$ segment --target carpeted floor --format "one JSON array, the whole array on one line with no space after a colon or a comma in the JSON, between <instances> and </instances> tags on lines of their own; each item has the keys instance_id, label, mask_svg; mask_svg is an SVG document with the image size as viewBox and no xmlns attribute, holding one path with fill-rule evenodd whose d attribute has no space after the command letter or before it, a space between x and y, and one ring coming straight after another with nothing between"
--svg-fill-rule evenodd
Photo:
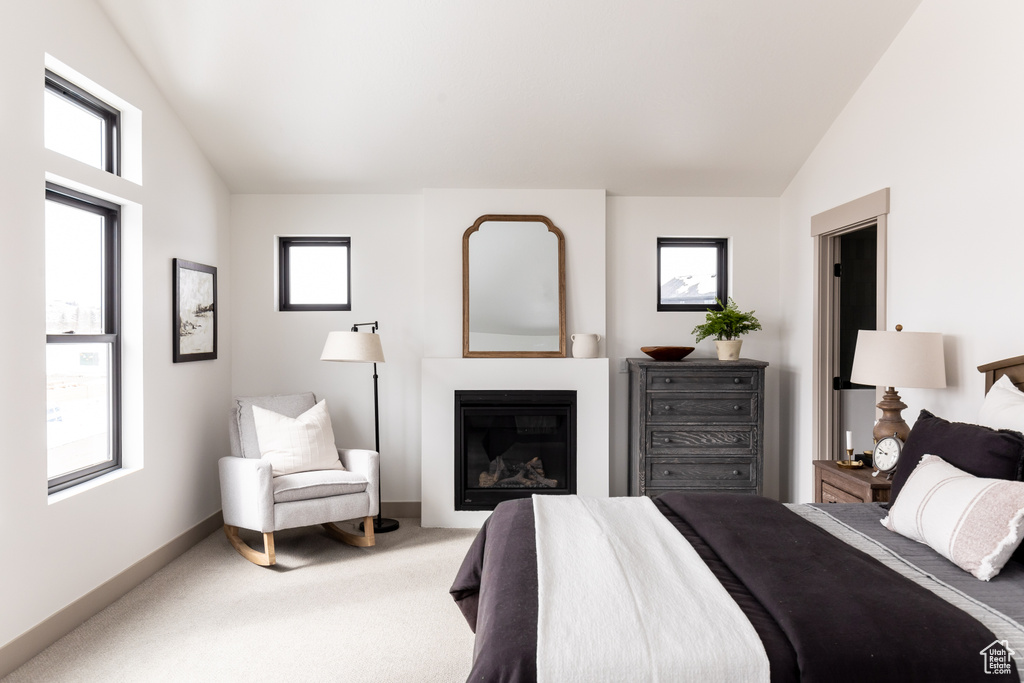
<instances>
[{"instance_id":1,"label":"carpeted floor","mask_svg":"<svg viewBox=\"0 0 1024 683\"><path fill-rule=\"evenodd\" d=\"M402 519L399 531L378 535L375 548L354 548L329 539L320 526L276 533L277 567L263 569L244 560L232 549L221 531L214 533L118 601L2 680L6 683L36 682L276 681L415 682L465 680L471 664L473 635L447 591L476 531L420 528L418 519Z\"/></svg>"}]
</instances>

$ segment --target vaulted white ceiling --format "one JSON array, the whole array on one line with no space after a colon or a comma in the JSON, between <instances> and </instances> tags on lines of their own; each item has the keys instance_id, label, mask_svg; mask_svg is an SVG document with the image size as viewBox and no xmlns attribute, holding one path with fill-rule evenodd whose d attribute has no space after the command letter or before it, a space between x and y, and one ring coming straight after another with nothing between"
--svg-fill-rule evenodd
<instances>
[{"instance_id":1,"label":"vaulted white ceiling","mask_svg":"<svg viewBox=\"0 0 1024 683\"><path fill-rule=\"evenodd\" d=\"M404 193L428 187L489 188L603 188L624 195L778 196L921 1L917 0L98 0L230 187L237 193Z\"/></svg>"}]
</instances>

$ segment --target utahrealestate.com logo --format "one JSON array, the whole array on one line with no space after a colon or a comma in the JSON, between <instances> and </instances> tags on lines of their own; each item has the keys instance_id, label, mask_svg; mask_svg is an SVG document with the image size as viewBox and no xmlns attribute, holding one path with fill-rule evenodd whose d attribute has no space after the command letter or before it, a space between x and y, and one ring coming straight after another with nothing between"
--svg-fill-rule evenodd
<instances>
[{"instance_id":1,"label":"utahrealestate.com logo","mask_svg":"<svg viewBox=\"0 0 1024 683\"><path fill-rule=\"evenodd\" d=\"M1011 659L1016 653L1010 648L1007 640L996 640L984 648L980 653L984 659L984 672L987 674L1003 675L1010 674L1012 670L1011 663Z\"/></svg>"}]
</instances>

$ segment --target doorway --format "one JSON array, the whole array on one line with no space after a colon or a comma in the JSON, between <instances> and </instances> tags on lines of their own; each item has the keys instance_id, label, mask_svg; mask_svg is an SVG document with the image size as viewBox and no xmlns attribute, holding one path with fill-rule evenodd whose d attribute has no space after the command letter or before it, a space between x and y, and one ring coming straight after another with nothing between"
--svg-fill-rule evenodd
<instances>
[{"instance_id":1,"label":"doorway","mask_svg":"<svg viewBox=\"0 0 1024 683\"><path fill-rule=\"evenodd\" d=\"M855 384L850 381L857 339L859 330L877 330L877 223L872 223L832 238L837 241L834 274L838 291L838 306L833 313L837 331L838 350L833 384L839 406L837 431L846 446L845 434L851 432L855 460L873 447L872 434L876 403L874 386Z\"/></svg>"},{"instance_id":2,"label":"doorway","mask_svg":"<svg viewBox=\"0 0 1024 683\"><path fill-rule=\"evenodd\" d=\"M887 188L811 217L815 265L813 375L813 459L844 459L846 455L846 430L853 431L855 454L872 448L871 427L874 423L877 388L853 386L849 381L858 329L885 329L887 216L889 209L889 192Z\"/></svg>"}]
</instances>

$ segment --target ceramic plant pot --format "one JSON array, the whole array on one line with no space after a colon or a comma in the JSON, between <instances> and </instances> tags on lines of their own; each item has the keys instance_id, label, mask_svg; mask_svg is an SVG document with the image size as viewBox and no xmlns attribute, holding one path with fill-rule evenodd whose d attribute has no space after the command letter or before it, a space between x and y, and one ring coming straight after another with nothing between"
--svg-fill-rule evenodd
<instances>
[{"instance_id":1,"label":"ceramic plant pot","mask_svg":"<svg viewBox=\"0 0 1024 683\"><path fill-rule=\"evenodd\" d=\"M716 340L715 343L719 360L726 361L733 361L739 359L742 340L738 339L735 340Z\"/></svg>"}]
</instances>

